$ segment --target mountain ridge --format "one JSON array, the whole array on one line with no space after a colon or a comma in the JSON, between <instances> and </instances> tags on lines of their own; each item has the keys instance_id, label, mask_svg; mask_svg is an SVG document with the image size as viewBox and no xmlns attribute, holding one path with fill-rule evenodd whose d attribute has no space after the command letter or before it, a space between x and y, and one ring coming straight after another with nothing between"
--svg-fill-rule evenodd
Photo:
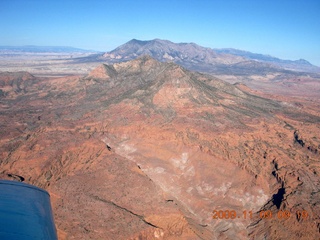
<instances>
[{"instance_id":1,"label":"mountain ridge","mask_svg":"<svg viewBox=\"0 0 320 240\"><path fill-rule=\"evenodd\" d=\"M220 53L226 53L235 55L245 57L249 59L265 62L270 63L275 63L279 65L281 67L285 68L289 70L301 69L301 71L318 71L319 66L314 65L312 64L308 61L304 59L292 60L288 60L282 59L269 55L250 52L248 51L231 48L222 48L220 49L214 48L214 50Z\"/></svg>"},{"instance_id":2,"label":"mountain ridge","mask_svg":"<svg viewBox=\"0 0 320 240\"><path fill-rule=\"evenodd\" d=\"M320 72L320 68L311 64L307 61L302 59L293 61L289 60L284 60L267 55L251 53L251 52L239 50L231 48L225 49L218 49L203 47L194 43L174 43L168 40L155 39L153 40L143 40L132 39L126 43L102 55L102 59L103 59L111 63L114 62L129 60L141 55L146 54L150 55L160 61L173 61L184 66L189 66L193 70L197 70L203 68L207 71L212 68L216 71L220 71L223 67L227 67L231 64L235 64L242 61L253 60L258 61L258 63L267 63L272 64L273 68L277 68L298 71L303 71Z\"/></svg>"},{"instance_id":3,"label":"mountain ridge","mask_svg":"<svg viewBox=\"0 0 320 240\"><path fill-rule=\"evenodd\" d=\"M233 59L231 62L226 62L232 64L244 60L254 60L278 65L279 67L290 70L303 71L320 72L320 67L312 64L308 61L304 59L290 60L281 59L270 55L255 53L249 51L232 48L214 48L204 47L192 42L188 43L188 42L175 43L167 40L157 38L152 40L143 40L133 39L119 46L113 50L104 53L102 58L105 58L111 62L115 62L116 57L111 57L108 55L117 54L119 50L123 53L125 53L125 49L131 48L130 51L137 51L136 55L120 57L123 60L130 60L141 55L141 47L149 46L154 46L158 48L158 50L160 45L168 53L171 46L188 47L192 47L199 51L208 51L212 55L226 54L231 55L234 57L241 57ZM13 53L11 54L24 53L92 53L97 54L103 52L101 51L90 50L68 46L49 46L27 45L22 46L0 46L0 54L6 54ZM157 57L149 52L145 52L142 54L147 54L152 56L159 60L173 60L173 56L168 56L160 58L160 56Z\"/></svg>"},{"instance_id":4,"label":"mountain ridge","mask_svg":"<svg viewBox=\"0 0 320 240\"><path fill-rule=\"evenodd\" d=\"M142 55L149 55L161 62L174 62L187 69L212 75L230 83L241 82L245 84L252 89L272 94L283 95L309 96L313 98L317 96L320 88L320 68L310 65L306 60L299 60L292 62L264 55L255 54L251 53L252 57L239 56L234 54L219 52L213 49L202 47L194 43L174 43L167 40L158 39L146 41L142 41L135 39L124 44L109 52L103 54L98 57L99 61L107 63L117 63L134 59ZM243 55L249 54L247 52L239 51ZM262 60L255 60L258 58Z\"/></svg>"}]
</instances>

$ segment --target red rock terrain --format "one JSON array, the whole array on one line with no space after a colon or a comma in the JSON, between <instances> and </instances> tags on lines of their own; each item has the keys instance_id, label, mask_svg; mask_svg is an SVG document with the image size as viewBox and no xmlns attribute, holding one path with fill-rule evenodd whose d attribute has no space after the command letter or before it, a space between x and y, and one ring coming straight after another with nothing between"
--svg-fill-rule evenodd
<instances>
[{"instance_id":1,"label":"red rock terrain","mask_svg":"<svg viewBox=\"0 0 320 240\"><path fill-rule=\"evenodd\" d=\"M21 180L44 188L50 192L59 239L276 239L318 239L320 235L319 205L320 201L320 129L319 104L309 106L305 100L282 98L272 99L270 95L262 95L240 84L231 85L209 75L190 72L173 63L160 63L149 57L142 57L132 61L110 65L101 65L85 77L72 77L49 79L19 76L12 73L3 73L0 79L1 93L0 172L2 178ZM215 210L236 211L236 219L213 219ZM24 79L18 90L10 85L16 79ZM287 218L278 218L279 211L287 211Z\"/></svg>"}]
</instances>

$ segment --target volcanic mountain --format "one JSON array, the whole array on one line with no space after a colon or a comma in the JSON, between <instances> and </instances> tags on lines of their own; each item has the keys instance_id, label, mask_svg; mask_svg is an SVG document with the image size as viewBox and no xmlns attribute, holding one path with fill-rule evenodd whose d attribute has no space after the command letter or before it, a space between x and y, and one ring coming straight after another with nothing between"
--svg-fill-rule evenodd
<instances>
[{"instance_id":1,"label":"volcanic mountain","mask_svg":"<svg viewBox=\"0 0 320 240\"><path fill-rule=\"evenodd\" d=\"M117 61L122 60L130 60L142 55L149 55L156 59L160 61L173 61L178 63L185 62L183 63L189 62L193 64L197 63L197 62L202 64L206 63L208 64L217 63L221 64L222 63L230 64L239 62L245 60L241 57L235 57L231 55L224 54L220 54L213 50L209 48L202 47L194 43L174 43L170 41L157 39L148 41L143 41L134 39L105 54L104 53L103 57L108 60L112 60Z\"/></svg>"},{"instance_id":2,"label":"volcanic mountain","mask_svg":"<svg viewBox=\"0 0 320 240\"><path fill-rule=\"evenodd\" d=\"M105 54L98 59L110 63L115 63L134 59L139 56L144 55L149 55L161 62L174 62L190 70L211 74L230 83L241 82L253 89L273 94L286 95L304 97L307 95L313 98L317 98L320 90L320 68L315 66L304 60L291 61L289 60L283 60L267 55L259 54L233 49L214 49L202 47L194 43L174 43L167 40L156 39L148 41L142 41L134 39Z\"/></svg>"},{"instance_id":3,"label":"volcanic mountain","mask_svg":"<svg viewBox=\"0 0 320 240\"><path fill-rule=\"evenodd\" d=\"M134 39L109 52L105 53L102 57L103 60L107 62L118 62L135 59L136 57L144 55L149 55L161 62L174 62L186 68L193 70L211 73L218 73L228 71L230 72L229 67L235 64L248 61L246 58L239 56L224 53L220 53L209 48L202 47L194 43L174 43L170 41L157 39L148 41L142 41ZM263 68L267 67L266 64L262 64ZM242 72L246 72L244 68ZM272 66L267 66L273 69Z\"/></svg>"},{"instance_id":4,"label":"volcanic mountain","mask_svg":"<svg viewBox=\"0 0 320 240\"><path fill-rule=\"evenodd\" d=\"M207 74L191 72L174 63L162 63L146 55L133 60L109 65L103 64L84 77L71 76L66 78L26 79L25 90L7 97L4 87L1 101L0 169L2 177L22 180L47 189L51 194L53 209L60 239L263 239L317 239L320 229L319 189L320 119L319 112L310 111L291 101L276 101L256 95L241 84L232 85Z\"/></svg>"},{"instance_id":5,"label":"volcanic mountain","mask_svg":"<svg viewBox=\"0 0 320 240\"><path fill-rule=\"evenodd\" d=\"M296 61L284 60L266 55L253 53L230 48L231 49L213 49L200 46L194 43L176 43L166 40L157 39L146 41L132 39L132 40L103 55L102 59L108 62L120 62L126 60L131 60L142 55L149 55L161 62L171 61L183 66L188 69L210 73L221 74L230 73L238 75L247 75L253 72L256 74L260 74L267 71L286 73L285 69L303 72L316 72L320 73L320 68L313 65L307 61L302 59ZM238 69L233 65L245 62L247 66L242 66L242 69Z\"/></svg>"}]
</instances>

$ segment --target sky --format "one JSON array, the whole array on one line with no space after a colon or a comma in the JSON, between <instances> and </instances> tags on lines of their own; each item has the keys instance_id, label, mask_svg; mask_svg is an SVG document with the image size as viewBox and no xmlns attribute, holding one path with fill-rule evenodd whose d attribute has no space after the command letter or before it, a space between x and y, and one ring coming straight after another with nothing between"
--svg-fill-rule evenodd
<instances>
[{"instance_id":1,"label":"sky","mask_svg":"<svg viewBox=\"0 0 320 240\"><path fill-rule=\"evenodd\" d=\"M164 39L174 42L193 42L205 47L216 48L234 48L251 52L271 55L279 58L292 60L305 59L320 67L320 0L0 0L0 46L11 46L35 45L44 46L68 46L101 51L110 51L133 38L141 40Z\"/></svg>"}]
</instances>

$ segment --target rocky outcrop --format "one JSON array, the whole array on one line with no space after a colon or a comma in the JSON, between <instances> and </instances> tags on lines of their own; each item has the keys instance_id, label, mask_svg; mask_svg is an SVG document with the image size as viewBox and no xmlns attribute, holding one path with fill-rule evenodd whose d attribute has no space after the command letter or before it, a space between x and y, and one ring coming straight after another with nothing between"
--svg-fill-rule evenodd
<instances>
[{"instance_id":1,"label":"rocky outcrop","mask_svg":"<svg viewBox=\"0 0 320 240\"><path fill-rule=\"evenodd\" d=\"M112 66L108 66L108 65L103 64L93 70L89 73L88 78L108 79L116 76L117 72L116 71Z\"/></svg>"}]
</instances>

